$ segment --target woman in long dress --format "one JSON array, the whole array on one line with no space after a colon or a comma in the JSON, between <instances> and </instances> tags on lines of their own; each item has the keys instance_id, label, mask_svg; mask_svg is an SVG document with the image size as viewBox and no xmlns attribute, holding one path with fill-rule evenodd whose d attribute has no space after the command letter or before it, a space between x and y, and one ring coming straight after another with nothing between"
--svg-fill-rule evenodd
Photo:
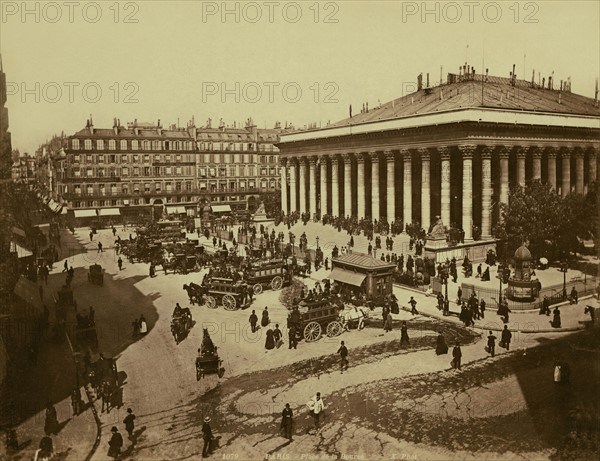
<instances>
[{"instance_id":1,"label":"woman in long dress","mask_svg":"<svg viewBox=\"0 0 600 461\"><path fill-rule=\"evenodd\" d=\"M269 314L267 308L266 306L262 313L261 324L262 327L266 327L270 322L269 318Z\"/></svg>"},{"instance_id":2,"label":"woman in long dress","mask_svg":"<svg viewBox=\"0 0 600 461\"><path fill-rule=\"evenodd\" d=\"M268 329L266 333L265 349L269 350L274 349L275 346L274 333L272 329Z\"/></svg>"},{"instance_id":3,"label":"woman in long dress","mask_svg":"<svg viewBox=\"0 0 600 461\"><path fill-rule=\"evenodd\" d=\"M406 346L410 346L409 338L407 329L407 325L405 321L403 321L401 329L401 334L400 345L401 347Z\"/></svg>"},{"instance_id":4,"label":"woman in long dress","mask_svg":"<svg viewBox=\"0 0 600 461\"><path fill-rule=\"evenodd\" d=\"M552 327L557 328L561 328L561 320L560 311L557 306L557 308L554 309L553 314Z\"/></svg>"},{"instance_id":5,"label":"woman in long dress","mask_svg":"<svg viewBox=\"0 0 600 461\"><path fill-rule=\"evenodd\" d=\"M438 336L436 340L436 354L438 355L447 354L448 352L448 347L445 341L445 339L441 332L438 332Z\"/></svg>"}]
</instances>

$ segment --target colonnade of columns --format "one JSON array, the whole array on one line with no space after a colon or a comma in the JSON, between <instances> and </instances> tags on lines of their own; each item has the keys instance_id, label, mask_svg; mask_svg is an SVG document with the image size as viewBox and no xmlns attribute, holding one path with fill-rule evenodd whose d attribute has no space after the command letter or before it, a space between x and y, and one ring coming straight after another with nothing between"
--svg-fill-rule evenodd
<instances>
[{"instance_id":1,"label":"colonnade of columns","mask_svg":"<svg viewBox=\"0 0 600 461\"><path fill-rule=\"evenodd\" d=\"M493 187L496 183L496 200L502 203L508 202L511 171L509 167L512 152L512 179L514 184L525 186L527 180L542 180L548 183L564 197L571 192L584 193L587 185L597 179L597 148L586 146L565 147L547 146L496 146L459 145L428 148L357 152L338 154L324 154L316 156L281 155L282 208L285 214L293 212L347 216L355 215L359 219L369 217L375 221L385 217L390 223L401 218L405 224L413 222L413 196L420 187L420 210L421 226L427 230L432 222L432 208L438 210L444 225L449 226L452 213L462 216L457 224L462 225L466 240L472 240L474 197L481 201L476 208L480 213L476 220L480 225L483 239L491 236ZM462 162L462 190L453 197L451 179L460 173L460 169L455 170L458 161ZM432 183L432 154L436 155L438 172L435 176L437 183ZM474 191L474 159L477 155L477 185L478 189ZM397 188L402 192L402 208L398 211ZM402 173L402 187L398 188L398 171ZM557 178L557 159L560 159L560 178ZM386 188L380 191L382 182ZM439 190L439 194L433 194L433 190ZM457 203L458 195L463 201ZM413 174L416 168L420 175ZM367 184L367 171L370 179Z\"/></svg>"}]
</instances>

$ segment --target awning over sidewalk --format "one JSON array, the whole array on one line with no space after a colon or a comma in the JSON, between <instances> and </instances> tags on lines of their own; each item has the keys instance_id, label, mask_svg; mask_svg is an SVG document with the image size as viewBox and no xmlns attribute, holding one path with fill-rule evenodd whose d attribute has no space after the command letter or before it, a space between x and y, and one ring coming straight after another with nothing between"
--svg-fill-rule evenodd
<instances>
[{"instance_id":1,"label":"awning over sidewalk","mask_svg":"<svg viewBox=\"0 0 600 461\"><path fill-rule=\"evenodd\" d=\"M11 247L12 248L14 248L17 253L17 255L19 259L31 256L34 254L29 250L15 242L12 242Z\"/></svg>"},{"instance_id":2,"label":"awning over sidewalk","mask_svg":"<svg viewBox=\"0 0 600 461\"><path fill-rule=\"evenodd\" d=\"M166 209L168 214L186 214L186 211L184 206L167 206Z\"/></svg>"},{"instance_id":3,"label":"awning over sidewalk","mask_svg":"<svg viewBox=\"0 0 600 461\"><path fill-rule=\"evenodd\" d=\"M340 268L334 268L328 278L332 279L339 282L348 284L356 286L361 286L367 275L350 271Z\"/></svg>"},{"instance_id":4,"label":"awning over sidewalk","mask_svg":"<svg viewBox=\"0 0 600 461\"><path fill-rule=\"evenodd\" d=\"M212 211L216 213L225 212L230 212L232 211L230 205L212 205L211 208Z\"/></svg>"},{"instance_id":5,"label":"awning over sidewalk","mask_svg":"<svg viewBox=\"0 0 600 461\"><path fill-rule=\"evenodd\" d=\"M117 208L106 208L104 209L100 209L99 212L99 216L120 216L120 210Z\"/></svg>"},{"instance_id":6,"label":"awning over sidewalk","mask_svg":"<svg viewBox=\"0 0 600 461\"><path fill-rule=\"evenodd\" d=\"M96 217L97 215L96 210L94 209L76 209L78 210L74 210L74 212L75 218L79 218Z\"/></svg>"}]
</instances>

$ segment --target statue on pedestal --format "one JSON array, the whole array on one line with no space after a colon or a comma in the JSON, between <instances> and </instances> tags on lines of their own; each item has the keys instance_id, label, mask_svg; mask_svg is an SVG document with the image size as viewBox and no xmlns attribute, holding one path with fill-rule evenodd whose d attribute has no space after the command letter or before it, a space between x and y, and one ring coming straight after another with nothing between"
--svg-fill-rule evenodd
<instances>
[{"instance_id":1,"label":"statue on pedestal","mask_svg":"<svg viewBox=\"0 0 600 461\"><path fill-rule=\"evenodd\" d=\"M446 232L445 227L441 219L441 217L437 216L436 218L436 222L432 228L431 233L429 234L431 238L445 238L446 236Z\"/></svg>"},{"instance_id":2,"label":"statue on pedestal","mask_svg":"<svg viewBox=\"0 0 600 461\"><path fill-rule=\"evenodd\" d=\"M257 209L254 214L254 218L266 218L267 216L265 209L264 203L261 201Z\"/></svg>"}]
</instances>

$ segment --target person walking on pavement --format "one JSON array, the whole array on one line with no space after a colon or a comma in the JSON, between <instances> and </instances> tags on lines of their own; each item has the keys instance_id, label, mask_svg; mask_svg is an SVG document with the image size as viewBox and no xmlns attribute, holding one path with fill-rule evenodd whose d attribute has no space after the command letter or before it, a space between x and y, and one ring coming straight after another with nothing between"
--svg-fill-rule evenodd
<instances>
[{"instance_id":1,"label":"person walking on pavement","mask_svg":"<svg viewBox=\"0 0 600 461\"><path fill-rule=\"evenodd\" d=\"M101 242L98 242L98 249L97 253L99 253L103 252L103 246Z\"/></svg>"},{"instance_id":2,"label":"person walking on pavement","mask_svg":"<svg viewBox=\"0 0 600 461\"><path fill-rule=\"evenodd\" d=\"M288 439L291 443L292 439L293 413L289 403L286 403L284 408L282 412L282 418L281 422L280 431L283 429L284 437Z\"/></svg>"},{"instance_id":3,"label":"person walking on pavement","mask_svg":"<svg viewBox=\"0 0 600 461\"><path fill-rule=\"evenodd\" d=\"M251 326L251 329L252 333L256 332L257 328L258 317L257 316L254 309L253 311L252 309L252 313L249 317L249 322Z\"/></svg>"},{"instance_id":4,"label":"person walking on pavement","mask_svg":"<svg viewBox=\"0 0 600 461\"><path fill-rule=\"evenodd\" d=\"M457 369L461 369L461 363L462 353L459 342L457 341L452 353L453 357L453 367Z\"/></svg>"},{"instance_id":5,"label":"person walking on pavement","mask_svg":"<svg viewBox=\"0 0 600 461\"><path fill-rule=\"evenodd\" d=\"M261 324L262 327L265 327L269 325L270 321L269 316L268 309L269 308L265 307L262 313Z\"/></svg>"},{"instance_id":6,"label":"person walking on pavement","mask_svg":"<svg viewBox=\"0 0 600 461\"><path fill-rule=\"evenodd\" d=\"M488 342L488 351L491 355L491 357L494 357L495 353L495 346L496 336L494 336L492 331L489 331Z\"/></svg>"},{"instance_id":7,"label":"person walking on pavement","mask_svg":"<svg viewBox=\"0 0 600 461\"><path fill-rule=\"evenodd\" d=\"M135 424L134 422L136 418L131 408L127 408L127 414L123 421L125 425L126 430L128 434L128 438L132 440L133 436Z\"/></svg>"},{"instance_id":8,"label":"person walking on pavement","mask_svg":"<svg viewBox=\"0 0 600 461\"><path fill-rule=\"evenodd\" d=\"M90 241L93 241L93 235L94 235L93 231L90 231L89 235L90 239Z\"/></svg>"},{"instance_id":9,"label":"person walking on pavement","mask_svg":"<svg viewBox=\"0 0 600 461\"><path fill-rule=\"evenodd\" d=\"M344 370L345 369L343 368L348 369L348 359L347 361L348 354L348 350L346 346L345 345L344 341L341 341L341 345L337 352L340 356L340 369L342 374Z\"/></svg>"},{"instance_id":10,"label":"person walking on pavement","mask_svg":"<svg viewBox=\"0 0 600 461\"><path fill-rule=\"evenodd\" d=\"M121 271L123 266L123 261L121 257L119 257L117 262L119 270Z\"/></svg>"},{"instance_id":11,"label":"person walking on pavement","mask_svg":"<svg viewBox=\"0 0 600 461\"><path fill-rule=\"evenodd\" d=\"M386 317L384 324L384 332L392 331L393 327L392 326L393 319L391 313L392 312L389 312Z\"/></svg>"},{"instance_id":12,"label":"person walking on pavement","mask_svg":"<svg viewBox=\"0 0 600 461\"><path fill-rule=\"evenodd\" d=\"M123 445L123 439L116 426L113 426L111 430L112 434L109 444L108 456L109 456L115 459L119 459L121 455L121 449Z\"/></svg>"},{"instance_id":13,"label":"person walking on pavement","mask_svg":"<svg viewBox=\"0 0 600 461\"><path fill-rule=\"evenodd\" d=\"M212 452L211 447L211 443L214 438L212 432L211 425L210 427L211 418L207 416L204 420L202 427L203 438L204 444L202 452L202 457L205 458L209 456Z\"/></svg>"},{"instance_id":14,"label":"person walking on pavement","mask_svg":"<svg viewBox=\"0 0 600 461\"><path fill-rule=\"evenodd\" d=\"M575 287L576 286L573 286L570 295L570 304L578 304L578 293Z\"/></svg>"},{"instance_id":15,"label":"person walking on pavement","mask_svg":"<svg viewBox=\"0 0 600 461\"><path fill-rule=\"evenodd\" d=\"M402 324L401 328L401 332L400 347L406 346L409 347L410 345L407 326L406 321L403 321Z\"/></svg>"},{"instance_id":16,"label":"person walking on pavement","mask_svg":"<svg viewBox=\"0 0 600 461\"><path fill-rule=\"evenodd\" d=\"M325 405L321 397L320 391L316 395L309 403L309 408L314 421L315 430L319 430L320 426L320 418L323 413L325 409Z\"/></svg>"},{"instance_id":17,"label":"person walking on pavement","mask_svg":"<svg viewBox=\"0 0 600 461\"><path fill-rule=\"evenodd\" d=\"M507 352L509 350L510 342L511 342L512 334L507 325L504 325L504 328L501 335L501 343L500 345L505 348L506 348Z\"/></svg>"},{"instance_id":18,"label":"person walking on pavement","mask_svg":"<svg viewBox=\"0 0 600 461\"><path fill-rule=\"evenodd\" d=\"M410 298L409 304L411 305L411 314L415 315L419 315L419 313L416 308L417 302L412 295Z\"/></svg>"}]
</instances>

